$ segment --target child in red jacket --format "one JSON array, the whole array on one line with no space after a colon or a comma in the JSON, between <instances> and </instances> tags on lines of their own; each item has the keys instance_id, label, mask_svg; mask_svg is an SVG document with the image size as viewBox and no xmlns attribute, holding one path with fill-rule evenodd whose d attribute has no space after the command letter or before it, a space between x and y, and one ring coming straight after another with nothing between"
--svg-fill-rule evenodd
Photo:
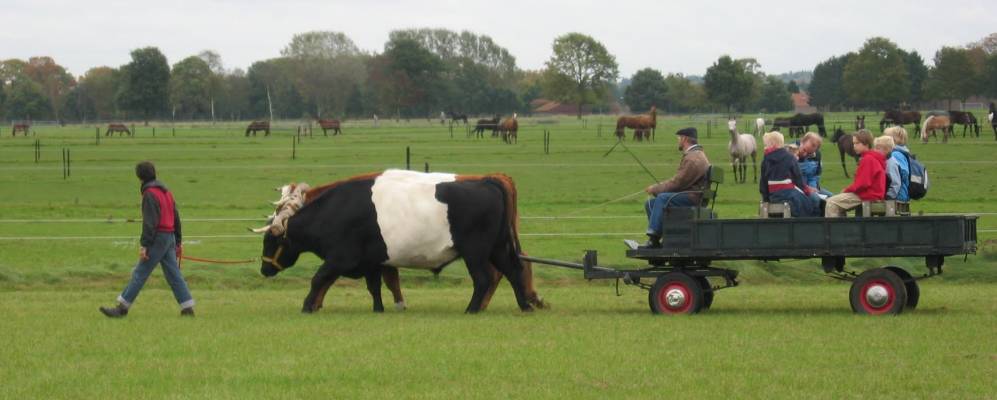
<instances>
[{"instance_id":1,"label":"child in red jacket","mask_svg":"<svg viewBox=\"0 0 997 400\"><path fill-rule=\"evenodd\" d=\"M880 201L884 199L886 188L885 155L890 153L894 146L892 138L888 136L883 136L875 139L875 147L873 138L870 132L866 130L861 130L853 136L853 145L856 153L860 154L861 158L852 184L846 188L839 194L830 197L826 200L825 217L839 217L844 216L846 211L857 208L864 201Z\"/></svg>"}]
</instances>

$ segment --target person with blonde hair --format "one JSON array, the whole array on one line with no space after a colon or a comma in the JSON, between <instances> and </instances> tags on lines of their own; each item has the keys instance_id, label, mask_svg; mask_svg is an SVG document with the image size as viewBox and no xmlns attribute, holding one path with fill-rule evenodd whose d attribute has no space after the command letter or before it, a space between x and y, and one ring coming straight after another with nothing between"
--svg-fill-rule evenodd
<instances>
[{"instance_id":1,"label":"person with blonde hair","mask_svg":"<svg viewBox=\"0 0 997 400\"><path fill-rule=\"evenodd\" d=\"M886 163L887 187L885 198L902 202L910 202L909 192L910 178L910 152L906 145L908 136L906 131L903 127L897 126L885 129L884 135L892 138L895 144L894 148L890 153Z\"/></svg>"},{"instance_id":2,"label":"person with blonde hair","mask_svg":"<svg viewBox=\"0 0 997 400\"><path fill-rule=\"evenodd\" d=\"M764 202L789 203L792 216L801 217L817 216L818 209L817 205L807 193L805 184L795 155L784 147L784 139L781 133L773 131L765 134L763 140L765 146L764 155L761 167L761 178L759 182L759 191Z\"/></svg>"},{"instance_id":3,"label":"person with blonde hair","mask_svg":"<svg viewBox=\"0 0 997 400\"><path fill-rule=\"evenodd\" d=\"M861 156L860 162L855 174L853 183L838 194L830 197L826 200L825 217L842 217L846 211L857 208L864 201L878 201L884 199L886 182L885 169L885 153L881 151L887 147L892 151L892 139L881 140L877 150L873 150L873 135L867 130L863 129L854 134L852 139L855 152Z\"/></svg>"}]
</instances>

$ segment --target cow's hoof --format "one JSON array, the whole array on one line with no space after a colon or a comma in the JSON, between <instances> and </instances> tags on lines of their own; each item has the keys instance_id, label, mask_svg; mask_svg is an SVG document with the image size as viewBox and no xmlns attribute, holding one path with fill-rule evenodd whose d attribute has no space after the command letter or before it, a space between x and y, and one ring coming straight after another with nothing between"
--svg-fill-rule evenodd
<instances>
[{"instance_id":1,"label":"cow's hoof","mask_svg":"<svg viewBox=\"0 0 997 400\"><path fill-rule=\"evenodd\" d=\"M383 313L385 310L383 306L379 307L374 306L376 307L373 308L373 312L378 313Z\"/></svg>"},{"instance_id":2,"label":"cow's hoof","mask_svg":"<svg viewBox=\"0 0 997 400\"><path fill-rule=\"evenodd\" d=\"M316 309L309 305L307 305L303 307L301 311L304 314L311 314L315 312L317 310Z\"/></svg>"},{"instance_id":3,"label":"cow's hoof","mask_svg":"<svg viewBox=\"0 0 997 400\"><path fill-rule=\"evenodd\" d=\"M396 302L395 305L395 309L398 311L403 311L407 309L406 305L404 301L400 301L402 302Z\"/></svg>"}]
</instances>

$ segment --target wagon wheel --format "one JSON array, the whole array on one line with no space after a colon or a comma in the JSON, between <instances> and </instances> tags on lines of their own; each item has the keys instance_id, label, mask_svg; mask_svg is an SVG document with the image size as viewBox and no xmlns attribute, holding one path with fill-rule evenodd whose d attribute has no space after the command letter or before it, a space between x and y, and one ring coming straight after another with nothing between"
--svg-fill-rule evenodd
<instances>
[{"instance_id":1,"label":"wagon wheel","mask_svg":"<svg viewBox=\"0 0 997 400\"><path fill-rule=\"evenodd\" d=\"M905 308L912 310L916 309L919 301L919 285L912 275L902 268L897 266L888 266L884 268L895 273L903 280L907 293L907 300L905 306Z\"/></svg>"},{"instance_id":2,"label":"wagon wheel","mask_svg":"<svg viewBox=\"0 0 997 400\"><path fill-rule=\"evenodd\" d=\"M694 314L700 311L705 301L701 283L692 277L680 272L671 272L658 278L649 293L649 305L654 314Z\"/></svg>"},{"instance_id":3,"label":"wagon wheel","mask_svg":"<svg viewBox=\"0 0 997 400\"><path fill-rule=\"evenodd\" d=\"M699 276L695 278L700 284L703 289L703 297L704 299L702 309L704 311L710 308L712 304L714 297L714 292L712 286L708 280L705 276Z\"/></svg>"},{"instance_id":4,"label":"wagon wheel","mask_svg":"<svg viewBox=\"0 0 997 400\"><path fill-rule=\"evenodd\" d=\"M898 314L902 312L907 302L907 291L903 280L894 272L885 268L878 268L866 271L859 275L852 283L849 296L852 309L855 313L875 315L888 314Z\"/></svg>"}]
</instances>

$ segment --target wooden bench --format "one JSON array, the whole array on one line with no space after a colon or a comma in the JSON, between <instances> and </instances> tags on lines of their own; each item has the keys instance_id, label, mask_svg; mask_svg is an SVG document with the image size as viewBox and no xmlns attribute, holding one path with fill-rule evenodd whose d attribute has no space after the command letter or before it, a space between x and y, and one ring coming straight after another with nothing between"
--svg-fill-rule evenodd
<instances>
[{"instance_id":1,"label":"wooden bench","mask_svg":"<svg viewBox=\"0 0 997 400\"><path fill-rule=\"evenodd\" d=\"M861 206L857 208L855 214L858 217L889 216L909 216L910 214L909 202L901 202L894 200L885 200L881 201L863 201Z\"/></svg>"},{"instance_id":2,"label":"wooden bench","mask_svg":"<svg viewBox=\"0 0 997 400\"><path fill-rule=\"evenodd\" d=\"M759 218L770 218L774 217L789 218L791 217L791 208L788 202L777 203L761 202L759 208Z\"/></svg>"}]
</instances>

